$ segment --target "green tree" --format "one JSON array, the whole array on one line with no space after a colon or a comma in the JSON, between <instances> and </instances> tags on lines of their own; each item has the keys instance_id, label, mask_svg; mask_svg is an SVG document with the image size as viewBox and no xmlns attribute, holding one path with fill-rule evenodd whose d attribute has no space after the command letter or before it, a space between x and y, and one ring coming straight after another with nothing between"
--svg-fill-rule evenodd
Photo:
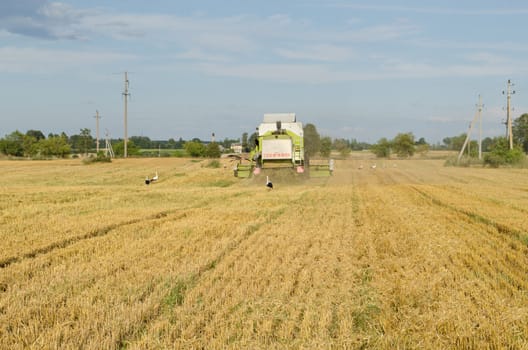
<instances>
[{"instance_id":1,"label":"green tree","mask_svg":"<svg viewBox=\"0 0 528 350\"><path fill-rule=\"evenodd\" d=\"M517 143L521 145L524 152L528 152L528 113L524 113L518 118L513 121L512 129L514 138Z\"/></svg>"},{"instance_id":2,"label":"green tree","mask_svg":"<svg viewBox=\"0 0 528 350\"><path fill-rule=\"evenodd\" d=\"M205 154L206 148L203 144L203 143L196 141L188 141L190 142L186 142L184 147L189 156L194 157L203 157Z\"/></svg>"},{"instance_id":3,"label":"green tree","mask_svg":"<svg viewBox=\"0 0 528 350\"><path fill-rule=\"evenodd\" d=\"M491 147L491 151L485 155L484 160L484 164L493 167L498 167L502 165L513 165L521 162L525 159L525 155L521 149L520 145L515 145L513 149L509 149L509 142L507 138L503 137L498 137L493 139L493 143Z\"/></svg>"},{"instance_id":4,"label":"green tree","mask_svg":"<svg viewBox=\"0 0 528 350\"><path fill-rule=\"evenodd\" d=\"M335 139L334 142L334 148L340 153L342 157L346 157L350 154L351 150L349 147L348 141L342 138L340 139Z\"/></svg>"},{"instance_id":5,"label":"green tree","mask_svg":"<svg viewBox=\"0 0 528 350\"><path fill-rule=\"evenodd\" d=\"M304 138L304 149L305 157L309 158L316 154L320 151L320 136L314 124L309 123L303 128Z\"/></svg>"},{"instance_id":6,"label":"green tree","mask_svg":"<svg viewBox=\"0 0 528 350\"><path fill-rule=\"evenodd\" d=\"M447 137L443 139L444 144L446 145L447 149L451 150L460 151L465 141L466 137L467 134L463 133L462 135L451 137Z\"/></svg>"},{"instance_id":7,"label":"green tree","mask_svg":"<svg viewBox=\"0 0 528 350\"><path fill-rule=\"evenodd\" d=\"M395 153L400 157L409 157L414 155L415 151L415 147L414 134L410 133L399 133L392 141L392 147Z\"/></svg>"},{"instance_id":8,"label":"green tree","mask_svg":"<svg viewBox=\"0 0 528 350\"><path fill-rule=\"evenodd\" d=\"M478 141L474 140L470 140L467 145L468 149L469 156L473 158L478 158Z\"/></svg>"},{"instance_id":9,"label":"green tree","mask_svg":"<svg viewBox=\"0 0 528 350\"><path fill-rule=\"evenodd\" d=\"M45 138L45 135L39 130L29 130L26 132L26 136L31 136L35 138L37 140L35 141L40 141L40 140Z\"/></svg>"},{"instance_id":10,"label":"green tree","mask_svg":"<svg viewBox=\"0 0 528 350\"><path fill-rule=\"evenodd\" d=\"M370 148L370 145L364 142L358 142L355 138L350 141L350 146L351 150L355 151L359 151Z\"/></svg>"},{"instance_id":11,"label":"green tree","mask_svg":"<svg viewBox=\"0 0 528 350\"><path fill-rule=\"evenodd\" d=\"M424 137L422 137L417 141L415 143L415 150L419 155L423 157L424 156L429 152L430 148L430 146L426 141Z\"/></svg>"},{"instance_id":12,"label":"green tree","mask_svg":"<svg viewBox=\"0 0 528 350\"><path fill-rule=\"evenodd\" d=\"M326 158L330 157L332 148L332 140L329 136L325 136L320 139L320 151L319 151L321 156Z\"/></svg>"},{"instance_id":13,"label":"green tree","mask_svg":"<svg viewBox=\"0 0 528 350\"><path fill-rule=\"evenodd\" d=\"M482 150L483 152L487 152L490 151L491 147L493 143L493 139L489 137L487 137L482 140Z\"/></svg>"},{"instance_id":14,"label":"green tree","mask_svg":"<svg viewBox=\"0 0 528 350\"><path fill-rule=\"evenodd\" d=\"M127 148L127 156L136 156L140 154L140 148L135 145L133 141L129 140L128 139ZM121 140L115 144L112 145L112 147L116 156L124 156L124 142L125 141Z\"/></svg>"},{"instance_id":15,"label":"green tree","mask_svg":"<svg viewBox=\"0 0 528 350\"><path fill-rule=\"evenodd\" d=\"M392 144L389 140L385 138L381 138L376 144L372 145L371 150L378 158L388 158L390 157Z\"/></svg>"},{"instance_id":16,"label":"green tree","mask_svg":"<svg viewBox=\"0 0 528 350\"><path fill-rule=\"evenodd\" d=\"M153 144L153 143L149 137L143 136L133 136L129 138L129 141L132 141L138 148L143 149L147 149L158 148L158 146ZM127 154L128 152L128 146L127 148Z\"/></svg>"},{"instance_id":17,"label":"green tree","mask_svg":"<svg viewBox=\"0 0 528 350\"><path fill-rule=\"evenodd\" d=\"M233 139L225 138L221 143L221 144L224 148L225 149L230 149L232 144L237 143L241 142L240 141L239 139ZM254 141L253 144L254 146ZM255 134L256 136L256 133Z\"/></svg>"},{"instance_id":18,"label":"green tree","mask_svg":"<svg viewBox=\"0 0 528 350\"><path fill-rule=\"evenodd\" d=\"M23 136L23 150L24 156L31 157L33 157L39 153L39 141L35 136L29 135L26 133L27 134ZM41 138L40 141L45 140L45 138Z\"/></svg>"},{"instance_id":19,"label":"green tree","mask_svg":"<svg viewBox=\"0 0 528 350\"><path fill-rule=\"evenodd\" d=\"M205 156L209 158L220 158L221 154L221 152L219 144L215 142L210 142L207 146L205 152Z\"/></svg>"},{"instance_id":20,"label":"green tree","mask_svg":"<svg viewBox=\"0 0 528 350\"><path fill-rule=\"evenodd\" d=\"M249 152L248 137L248 133L246 132L245 131L242 135L242 139L241 144L242 142L242 148L244 152Z\"/></svg>"},{"instance_id":21,"label":"green tree","mask_svg":"<svg viewBox=\"0 0 528 350\"><path fill-rule=\"evenodd\" d=\"M0 152L6 155L15 156L24 156L24 151L23 144L24 134L23 134L17 130L8 135L6 135L4 139L0 140Z\"/></svg>"},{"instance_id":22,"label":"green tree","mask_svg":"<svg viewBox=\"0 0 528 350\"><path fill-rule=\"evenodd\" d=\"M82 128L80 133L81 139L81 149L80 149L82 153L87 154L89 151L91 147L93 140L93 139L91 135L91 130L87 128Z\"/></svg>"},{"instance_id":23,"label":"green tree","mask_svg":"<svg viewBox=\"0 0 528 350\"><path fill-rule=\"evenodd\" d=\"M175 140L173 139L175 138L170 138L167 142L167 148L171 149L175 149L177 148L177 144Z\"/></svg>"},{"instance_id":24,"label":"green tree","mask_svg":"<svg viewBox=\"0 0 528 350\"><path fill-rule=\"evenodd\" d=\"M416 140L415 145L426 145L427 143L424 137L421 137L417 142Z\"/></svg>"},{"instance_id":25,"label":"green tree","mask_svg":"<svg viewBox=\"0 0 528 350\"><path fill-rule=\"evenodd\" d=\"M54 156L63 158L71 153L71 148L64 137L58 136L53 136L46 139L41 139L38 143L39 151L41 155L48 157Z\"/></svg>"},{"instance_id":26,"label":"green tree","mask_svg":"<svg viewBox=\"0 0 528 350\"><path fill-rule=\"evenodd\" d=\"M80 130L80 134L72 135L69 139L69 141L71 148L76 151L74 152L86 154L92 147L94 141L90 133L91 133L90 129L85 128ZM60 135L53 135L51 133L49 137L54 137Z\"/></svg>"},{"instance_id":27,"label":"green tree","mask_svg":"<svg viewBox=\"0 0 528 350\"><path fill-rule=\"evenodd\" d=\"M259 133L255 132L251 134L248 140L248 147L250 151L256 147L256 142L258 138L258 134Z\"/></svg>"}]
</instances>

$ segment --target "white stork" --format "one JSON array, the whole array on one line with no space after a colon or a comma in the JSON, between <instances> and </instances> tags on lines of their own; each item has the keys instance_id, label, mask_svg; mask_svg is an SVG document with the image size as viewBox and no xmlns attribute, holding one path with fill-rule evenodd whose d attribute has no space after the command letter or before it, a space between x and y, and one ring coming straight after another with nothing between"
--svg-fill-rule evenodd
<instances>
[{"instance_id":1,"label":"white stork","mask_svg":"<svg viewBox=\"0 0 528 350\"><path fill-rule=\"evenodd\" d=\"M145 180L145 184L148 185L153 182L157 181L158 179L158 175L157 170L155 176L151 179L147 176Z\"/></svg>"},{"instance_id":2,"label":"white stork","mask_svg":"<svg viewBox=\"0 0 528 350\"><path fill-rule=\"evenodd\" d=\"M270 188L268 189L273 189L273 185L271 181L269 180L269 176L267 176L266 179L266 187Z\"/></svg>"}]
</instances>

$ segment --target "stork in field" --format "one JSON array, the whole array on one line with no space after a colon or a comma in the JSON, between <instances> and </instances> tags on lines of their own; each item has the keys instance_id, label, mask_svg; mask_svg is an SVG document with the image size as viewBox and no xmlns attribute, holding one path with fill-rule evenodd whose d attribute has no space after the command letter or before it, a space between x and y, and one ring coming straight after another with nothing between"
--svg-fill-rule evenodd
<instances>
[{"instance_id":1,"label":"stork in field","mask_svg":"<svg viewBox=\"0 0 528 350\"><path fill-rule=\"evenodd\" d=\"M269 176L266 176L266 187L271 190L272 188L273 190L273 185L271 181L269 180Z\"/></svg>"},{"instance_id":2,"label":"stork in field","mask_svg":"<svg viewBox=\"0 0 528 350\"><path fill-rule=\"evenodd\" d=\"M153 182L157 181L158 179L158 174L156 170L155 176L151 179L147 176L145 180L145 184L148 185Z\"/></svg>"}]
</instances>

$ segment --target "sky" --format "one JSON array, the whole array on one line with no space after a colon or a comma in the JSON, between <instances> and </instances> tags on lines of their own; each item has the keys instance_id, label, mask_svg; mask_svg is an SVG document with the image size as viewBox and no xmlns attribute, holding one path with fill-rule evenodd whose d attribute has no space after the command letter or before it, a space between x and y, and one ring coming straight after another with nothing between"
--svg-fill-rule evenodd
<instances>
[{"instance_id":1,"label":"sky","mask_svg":"<svg viewBox=\"0 0 528 350\"><path fill-rule=\"evenodd\" d=\"M528 5L525 1L456 0L434 1L258 0L90 0L0 0L0 138L16 130L23 132L33 128L48 133L78 134L85 127L96 133L96 110L100 115L100 135L107 131L111 138L122 138L124 134L124 72L128 72L130 99L128 105L128 136L147 136L155 140L174 138L209 140L214 132L217 139L238 138L245 132L252 133L261 121L264 113L295 112L299 122L314 124L321 135L373 143L384 137L391 139L400 132L409 132L432 143L466 132L476 112L479 94L483 101L482 126L484 137L505 135L507 81L513 82L512 119L528 111L528 38L526 24Z\"/></svg>"}]
</instances>

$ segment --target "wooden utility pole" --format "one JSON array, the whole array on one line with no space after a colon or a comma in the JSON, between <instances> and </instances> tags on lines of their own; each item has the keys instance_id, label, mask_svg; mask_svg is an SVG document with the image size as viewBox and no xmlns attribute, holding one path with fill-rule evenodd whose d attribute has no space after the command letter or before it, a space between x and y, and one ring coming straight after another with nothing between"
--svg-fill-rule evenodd
<instances>
[{"instance_id":1,"label":"wooden utility pole","mask_svg":"<svg viewBox=\"0 0 528 350\"><path fill-rule=\"evenodd\" d=\"M478 144L479 155L478 157L480 161L482 158L482 118L481 114L483 105L482 106L481 96L479 93L479 101L477 106L479 125L479 142Z\"/></svg>"},{"instance_id":2,"label":"wooden utility pole","mask_svg":"<svg viewBox=\"0 0 528 350\"><path fill-rule=\"evenodd\" d=\"M468 149L468 155L469 153L469 144L472 130L476 121L480 119L480 127L479 148L479 159L481 159L481 132L482 134L481 127L482 122L481 119L481 114L482 108L481 97L479 94L479 102L477 106L477 110L473 119L471 123L470 124L468 132L464 143L461 150L460 151L458 157L457 162L459 162L463 154L466 147L467 145Z\"/></svg>"},{"instance_id":3,"label":"wooden utility pole","mask_svg":"<svg viewBox=\"0 0 528 350\"><path fill-rule=\"evenodd\" d=\"M99 154L99 120L100 118L98 110L96 110L96 114L94 117L96 120L96 153Z\"/></svg>"},{"instance_id":4,"label":"wooden utility pole","mask_svg":"<svg viewBox=\"0 0 528 350\"><path fill-rule=\"evenodd\" d=\"M127 124L127 106L128 96L130 95L128 91L129 83L128 76L128 72L125 71L124 76L125 77L124 84L124 90L123 94L124 98L124 158L127 158L127 145L128 141Z\"/></svg>"},{"instance_id":5,"label":"wooden utility pole","mask_svg":"<svg viewBox=\"0 0 528 350\"><path fill-rule=\"evenodd\" d=\"M107 130L106 128L105 139L105 156L113 158L115 157L109 136L108 128Z\"/></svg>"},{"instance_id":6,"label":"wooden utility pole","mask_svg":"<svg viewBox=\"0 0 528 350\"><path fill-rule=\"evenodd\" d=\"M507 127L507 136L509 140L509 145L510 149L513 149L513 141L512 124L512 120L510 112L511 108L511 95L516 93L513 90L512 92L511 87L515 85L509 79L507 82L507 88L506 93L504 90L502 94L506 94L507 98L507 119L506 123Z\"/></svg>"}]
</instances>

